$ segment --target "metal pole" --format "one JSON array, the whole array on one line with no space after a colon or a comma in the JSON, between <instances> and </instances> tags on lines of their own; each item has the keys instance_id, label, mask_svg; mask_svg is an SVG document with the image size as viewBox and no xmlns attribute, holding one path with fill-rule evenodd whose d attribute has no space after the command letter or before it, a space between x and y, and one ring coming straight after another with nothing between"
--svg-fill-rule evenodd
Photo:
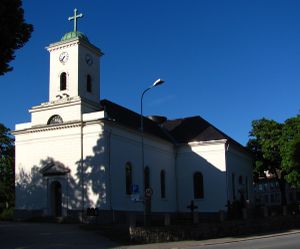
<instances>
[{"instance_id":1,"label":"metal pole","mask_svg":"<svg viewBox=\"0 0 300 249\"><path fill-rule=\"evenodd\" d=\"M143 98L145 93L153 87L149 87L142 93L140 106L141 108L140 122L141 126L141 149L142 167L142 183L143 199L144 211L143 215L144 221L144 226L146 226L147 222L147 210L146 205L145 186L145 175L144 170L145 172L144 157L144 131L143 112Z\"/></svg>"},{"instance_id":2,"label":"metal pole","mask_svg":"<svg viewBox=\"0 0 300 249\"><path fill-rule=\"evenodd\" d=\"M141 101L140 105L141 109L140 118L141 118L140 122L141 126L141 143L142 149L141 147L142 159L142 180L143 184L142 185L143 195L144 201L143 199L144 209L144 226L147 226L148 224L148 215L151 211L150 212L151 206L151 199L149 200L147 199L145 191L145 172L144 153L144 126L143 107L143 98L146 92L150 90L150 89L163 83L164 83L164 81L160 79L158 79L149 87L145 90L143 92L141 96ZM149 206L149 210L148 208Z\"/></svg>"}]
</instances>

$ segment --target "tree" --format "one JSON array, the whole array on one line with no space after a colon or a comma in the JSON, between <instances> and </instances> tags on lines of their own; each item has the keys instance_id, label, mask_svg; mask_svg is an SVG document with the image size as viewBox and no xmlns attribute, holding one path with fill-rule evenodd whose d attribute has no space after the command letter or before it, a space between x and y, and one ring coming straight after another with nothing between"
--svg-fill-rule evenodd
<instances>
[{"instance_id":1,"label":"tree","mask_svg":"<svg viewBox=\"0 0 300 249\"><path fill-rule=\"evenodd\" d=\"M281 136L282 132L282 125L273 120L263 118L259 120L254 120L252 123L252 129L250 132L250 138L248 142L247 147L253 152L255 160L255 164L254 171L257 175L263 176L265 171L269 171L271 173L276 175L281 168L280 141Z\"/></svg>"},{"instance_id":2,"label":"tree","mask_svg":"<svg viewBox=\"0 0 300 249\"><path fill-rule=\"evenodd\" d=\"M257 176L263 176L265 171L273 174L278 179L282 196L282 204L286 204L285 187L286 181L293 186L300 187L300 114L295 117L289 118L283 123L277 123L276 121L263 118L259 120L254 120L252 123L252 129L250 132L250 137L247 146L253 153L255 161L254 172Z\"/></svg>"},{"instance_id":3,"label":"tree","mask_svg":"<svg viewBox=\"0 0 300 249\"><path fill-rule=\"evenodd\" d=\"M29 39L33 30L33 25L25 23L24 18L24 11L22 7L22 0L1 0L0 5L0 32L1 36L0 47L0 76L14 69L8 64L15 58L14 51L24 46Z\"/></svg>"},{"instance_id":4,"label":"tree","mask_svg":"<svg viewBox=\"0 0 300 249\"><path fill-rule=\"evenodd\" d=\"M282 169L287 173L285 178L288 183L296 187L300 187L300 115L296 115L298 116L287 119L284 124L283 129L281 140L281 149L282 165Z\"/></svg>"},{"instance_id":5,"label":"tree","mask_svg":"<svg viewBox=\"0 0 300 249\"><path fill-rule=\"evenodd\" d=\"M0 123L0 210L5 207L9 206L13 206L14 202L14 140L10 134L10 130Z\"/></svg>"},{"instance_id":6,"label":"tree","mask_svg":"<svg viewBox=\"0 0 300 249\"><path fill-rule=\"evenodd\" d=\"M280 151L283 125L273 120L263 118L259 120L254 120L252 123L252 129L250 132L250 138L246 146L253 152L255 162L254 169L254 175L261 176L265 176L265 171L267 171L275 176L278 180L281 192L282 198L282 204L286 205L285 186L285 181L284 179L285 173L282 169L281 164L282 159Z\"/></svg>"}]
</instances>

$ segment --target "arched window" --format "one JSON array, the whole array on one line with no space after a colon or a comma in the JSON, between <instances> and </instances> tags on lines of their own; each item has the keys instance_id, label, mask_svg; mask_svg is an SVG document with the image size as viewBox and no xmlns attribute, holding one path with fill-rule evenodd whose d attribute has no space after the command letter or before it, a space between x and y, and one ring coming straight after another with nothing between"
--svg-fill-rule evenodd
<instances>
[{"instance_id":1,"label":"arched window","mask_svg":"<svg viewBox=\"0 0 300 249\"><path fill-rule=\"evenodd\" d=\"M145 166L144 173L144 184L145 190L150 187L150 170L148 166L146 168Z\"/></svg>"},{"instance_id":2,"label":"arched window","mask_svg":"<svg viewBox=\"0 0 300 249\"><path fill-rule=\"evenodd\" d=\"M91 94L92 90L92 79L90 75L89 74L87 75L86 88L87 92L90 92Z\"/></svg>"},{"instance_id":3,"label":"arched window","mask_svg":"<svg viewBox=\"0 0 300 249\"><path fill-rule=\"evenodd\" d=\"M235 175L236 174L232 173L232 180L231 178L232 182L232 192L233 200L237 199L236 198L236 188L235 184L236 186L235 181Z\"/></svg>"},{"instance_id":4,"label":"arched window","mask_svg":"<svg viewBox=\"0 0 300 249\"><path fill-rule=\"evenodd\" d=\"M125 173L126 189L126 194L130 195L131 193L132 195L132 165L128 162L127 164L126 162L125 169Z\"/></svg>"},{"instance_id":5,"label":"arched window","mask_svg":"<svg viewBox=\"0 0 300 249\"><path fill-rule=\"evenodd\" d=\"M166 179L165 178L166 174L164 170L161 170L160 175L160 186L161 194L161 198L166 198L166 188L165 184L166 186L165 181Z\"/></svg>"},{"instance_id":6,"label":"arched window","mask_svg":"<svg viewBox=\"0 0 300 249\"><path fill-rule=\"evenodd\" d=\"M196 199L200 199L204 198L204 191L203 180L203 176L201 172L195 172L193 177L194 193L194 198Z\"/></svg>"},{"instance_id":7,"label":"arched window","mask_svg":"<svg viewBox=\"0 0 300 249\"><path fill-rule=\"evenodd\" d=\"M242 185L243 183L243 177L241 176L239 176L239 185Z\"/></svg>"},{"instance_id":8,"label":"arched window","mask_svg":"<svg viewBox=\"0 0 300 249\"><path fill-rule=\"evenodd\" d=\"M63 119L58 115L54 115L50 117L47 123L47 125L55 124L59 124L63 123Z\"/></svg>"},{"instance_id":9,"label":"arched window","mask_svg":"<svg viewBox=\"0 0 300 249\"><path fill-rule=\"evenodd\" d=\"M60 75L60 91L68 89L67 88L67 76L65 72L62 72Z\"/></svg>"}]
</instances>

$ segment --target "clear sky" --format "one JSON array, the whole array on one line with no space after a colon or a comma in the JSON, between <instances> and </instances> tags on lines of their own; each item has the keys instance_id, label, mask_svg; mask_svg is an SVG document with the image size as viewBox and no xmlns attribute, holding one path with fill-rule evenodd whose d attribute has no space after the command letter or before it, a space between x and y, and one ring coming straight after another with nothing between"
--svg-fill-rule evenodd
<instances>
[{"instance_id":1,"label":"clear sky","mask_svg":"<svg viewBox=\"0 0 300 249\"><path fill-rule=\"evenodd\" d=\"M144 98L144 115L163 115L171 119L199 115L242 144L246 144L252 120L264 117L273 119L280 122L299 113L300 89L300 0L235 0L108 0L53 0L49 1L23 0L26 21L34 25L34 31L30 40L23 48L17 51L12 72L0 77L0 99L1 103L0 122L13 130L16 123L30 122L29 108L48 101L49 55L45 47L60 40L63 35L73 29L73 24L66 19L72 15L75 7L86 16L78 21L78 30L86 34L91 42L105 53L101 60L101 98L110 100L139 113L141 92L159 78L165 79L165 84L151 90Z\"/></svg>"}]
</instances>

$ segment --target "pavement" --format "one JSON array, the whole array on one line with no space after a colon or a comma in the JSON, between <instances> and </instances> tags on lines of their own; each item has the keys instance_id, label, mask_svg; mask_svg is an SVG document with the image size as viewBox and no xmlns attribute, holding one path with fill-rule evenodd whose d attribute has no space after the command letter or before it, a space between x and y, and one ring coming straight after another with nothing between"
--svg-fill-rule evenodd
<instances>
[{"instance_id":1,"label":"pavement","mask_svg":"<svg viewBox=\"0 0 300 249\"><path fill-rule=\"evenodd\" d=\"M159 243L141 245L127 246L115 247L121 249L176 249L207 248L233 248L233 244L235 244L234 248L246 248L243 246L241 246L243 242L248 242L267 239L284 237L293 235L300 236L300 230L293 230L281 233L277 233L261 235L250 236L238 237L228 237L216 239L193 241L181 241L177 242ZM297 244L297 247L283 247L286 248L300 248L300 244ZM264 246L265 247L252 247L255 248L273 248ZM277 247L280 248L282 247Z\"/></svg>"},{"instance_id":2,"label":"pavement","mask_svg":"<svg viewBox=\"0 0 300 249\"><path fill-rule=\"evenodd\" d=\"M287 232L253 236L237 237L230 237L215 239L196 241L186 241L148 244L142 245L125 245L118 242L112 241L100 234L99 230L85 230L80 228L78 224L33 223L11 222L0 222L0 249L56 249L98 249L107 248L130 249L167 249L200 248L245 248L242 243L252 242L252 248L276 248L274 247L253 247L254 243L258 243L264 239L269 241L266 243L270 243L271 239L288 240L294 240L298 247L275 247L278 248L300 248L300 240L295 241L300 237L300 230L292 230ZM277 245L278 241L273 243ZM115 235L117 239L118 234Z\"/></svg>"},{"instance_id":3,"label":"pavement","mask_svg":"<svg viewBox=\"0 0 300 249\"><path fill-rule=\"evenodd\" d=\"M89 231L80 229L79 225L73 224L38 223L8 222L0 222L0 248L3 249L90 249L115 248L121 244L119 244L104 237L97 231Z\"/></svg>"}]
</instances>

